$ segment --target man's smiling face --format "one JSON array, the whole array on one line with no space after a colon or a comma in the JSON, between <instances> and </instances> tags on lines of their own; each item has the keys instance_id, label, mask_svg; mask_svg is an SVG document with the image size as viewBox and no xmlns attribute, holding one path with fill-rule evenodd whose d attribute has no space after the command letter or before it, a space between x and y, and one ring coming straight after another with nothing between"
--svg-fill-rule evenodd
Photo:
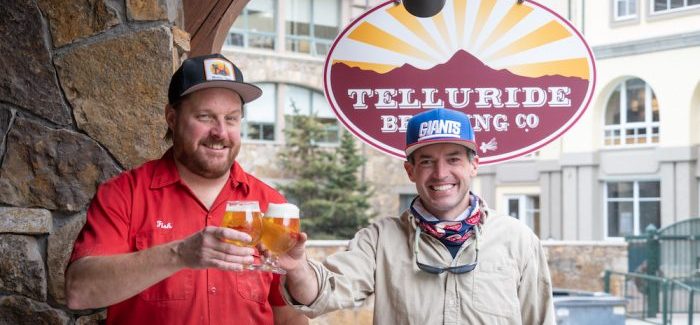
<instances>
[{"instance_id":1,"label":"man's smiling face","mask_svg":"<svg viewBox=\"0 0 700 325\"><path fill-rule=\"evenodd\" d=\"M193 92L185 99L177 110L169 106L166 116L169 126L173 131L173 150L175 159L193 173L206 178L217 178L226 174L230 169L240 149L241 143L241 134L242 104L240 96L231 90L220 88L211 88Z\"/></svg>"},{"instance_id":2,"label":"man's smiling face","mask_svg":"<svg viewBox=\"0 0 700 325\"><path fill-rule=\"evenodd\" d=\"M412 153L412 162L406 162L404 166L410 180L416 184L416 188L424 207L436 217L442 220L452 220L468 208L469 204L468 194L470 189L472 178L476 176L478 165L478 157L474 157L470 162L467 152L467 148L461 145L449 143L438 143L421 147Z\"/></svg>"}]
</instances>

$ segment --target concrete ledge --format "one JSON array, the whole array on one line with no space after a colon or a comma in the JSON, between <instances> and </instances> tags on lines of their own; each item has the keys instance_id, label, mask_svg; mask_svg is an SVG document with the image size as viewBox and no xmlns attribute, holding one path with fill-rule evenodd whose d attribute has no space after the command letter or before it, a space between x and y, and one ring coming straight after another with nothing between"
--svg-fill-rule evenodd
<instances>
[{"instance_id":1,"label":"concrete ledge","mask_svg":"<svg viewBox=\"0 0 700 325\"><path fill-rule=\"evenodd\" d=\"M608 45L596 46L592 49L597 60L626 56L637 55L654 52L700 46L700 32L687 33L674 35L657 37L634 41L624 42Z\"/></svg>"},{"instance_id":2,"label":"concrete ledge","mask_svg":"<svg viewBox=\"0 0 700 325\"><path fill-rule=\"evenodd\" d=\"M570 166L568 167L579 166L594 166L599 164L599 156L597 152L581 152L577 153L562 153L560 160L560 166L563 167Z\"/></svg>"},{"instance_id":3,"label":"concrete ledge","mask_svg":"<svg viewBox=\"0 0 700 325\"><path fill-rule=\"evenodd\" d=\"M627 242L621 241L572 241L550 240L541 240L543 247L552 246L627 246Z\"/></svg>"},{"instance_id":4,"label":"concrete ledge","mask_svg":"<svg viewBox=\"0 0 700 325\"><path fill-rule=\"evenodd\" d=\"M537 166L536 164L538 170L540 173L547 172L561 172L561 165L559 160L540 160L542 161L538 161Z\"/></svg>"},{"instance_id":5,"label":"concrete ledge","mask_svg":"<svg viewBox=\"0 0 700 325\"><path fill-rule=\"evenodd\" d=\"M656 155L659 162L668 162L691 161L698 159L696 153L697 152L696 148L688 146L690 147L660 147L656 148Z\"/></svg>"}]
</instances>

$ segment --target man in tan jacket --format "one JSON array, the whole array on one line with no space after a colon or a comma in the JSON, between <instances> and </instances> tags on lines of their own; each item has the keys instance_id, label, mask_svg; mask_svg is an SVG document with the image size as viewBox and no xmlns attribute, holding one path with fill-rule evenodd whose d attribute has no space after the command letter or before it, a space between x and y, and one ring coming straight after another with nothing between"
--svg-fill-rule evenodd
<instances>
[{"instance_id":1,"label":"man in tan jacket","mask_svg":"<svg viewBox=\"0 0 700 325\"><path fill-rule=\"evenodd\" d=\"M322 263L307 261L304 248L305 238L281 260L288 273L282 290L288 303L312 317L338 309L358 307L371 295L375 296L374 324L554 324L554 317L550 276L544 252L539 240L532 231L519 221L488 209L482 199L470 190L472 180L477 174L478 163L474 134L467 115L453 110L436 109L415 115L409 122L407 130L405 169L410 180L415 183L418 195L404 213L396 218L384 218L359 231L351 242L348 250L330 256Z\"/></svg>"}]
</instances>

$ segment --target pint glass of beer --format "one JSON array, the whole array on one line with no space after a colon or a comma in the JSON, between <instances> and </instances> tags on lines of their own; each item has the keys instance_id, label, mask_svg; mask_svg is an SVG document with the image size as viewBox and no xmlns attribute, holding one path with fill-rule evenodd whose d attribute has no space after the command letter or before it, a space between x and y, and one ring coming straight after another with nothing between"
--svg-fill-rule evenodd
<instances>
[{"instance_id":1,"label":"pint glass of beer","mask_svg":"<svg viewBox=\"0 0 700 325\"><path fill-rule=\"evenodd\" d=\"M296 245L299 236L300 226L299 209L294 205L289 203L277 204L270 203L268 209L263 218L263 233L261 241L265 248L269 253L262 268L264 270L280 274L286 274L286 271L278 266L277 262L278 256L284 254Z\"/></svg>"},{"instance_id":2,"label":"pint glass of beer","mask_svg":"<svg viewBox=\"0 0 700 325\"><path fill-rule=\"evenodd\" d=\"M247 233L251 238L251 242L244 242L236 240L231 240L225 239L226 242L239 246L254 247L259 243L263 229L262 220L262 214L257 201L227 201L226 208L221 226L233 229L242 232ZM258 268L253 265L243 267L251 270Z\"/></svg>"}]
</instances>

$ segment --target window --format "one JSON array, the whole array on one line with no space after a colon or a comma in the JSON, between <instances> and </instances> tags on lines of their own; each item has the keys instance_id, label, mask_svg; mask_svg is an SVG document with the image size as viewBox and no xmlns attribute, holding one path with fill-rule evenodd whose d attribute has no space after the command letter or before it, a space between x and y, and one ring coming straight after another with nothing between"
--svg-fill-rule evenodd
<instances>
[{"instance_id":1,"label":"window","mask_svg":"<svg viewBox=\"0 0 700 325\"><path fill-rule=\"evenodd\" d=\"M613 92L608 100L605 114L604 141L606 146L632 145L636 144L659 143L659 109L657 99L651 87L645 82L638 78L623 81Z\"/></svg>"},{"instance_id":2,"label":"window","mask_svg":"<svg viewBox=\"0 0 700 325\"><path fill-rule=\"evenodd\" d=\"M319 92L306 88L291 85L287 85L286 89L285 104L285 115L290 116L294 114L296 108L301 115L315 115L319 121L324 125L324 132L320 139L314 139L320 143L333 144L339 143L339 127L337 119L326 101L324 96Z\"/></svg>"},{"instance_id":3,"label":"window","mask_svg":"<svg viewBox=\"0 0 700 325\"><path fill-rule=\"evenodd\" d=\"M637 0L614 0L614 20L618 21L623 20L631 19L636 17L637 13Z\"/></svg>"},{"instance_id":4,"label":"window","mask_svg":"<svg viewBox=\"0 0 700 325\"><path fill-rule=\"evenodd\" d=\"M651 0L652 2L653 13L657 13L673 11L682 10L692 8L700 7L700 0Z\"/></svg>"},{"instance_id":5,"label":"window","mask_svg":"<svg viewBox=\"0 0 700 325\"><path fill-rule=\"evenodd\" d=\"M605 188L605 193L607 224L607 237L621 237L631 235L638 235L643 234L645 229L649 224L653 224L660 229L660 181L625 181L623 182L607 182Z\"/></svg>"},{"instance_id":6,"label":"window","mask_svg":"<svg viewBox=\"0 0 700 325\"><path fill-rule=\"evenodd\" d=\"M352 20L356 19L357 18L361 15L365 13L370 7L369 0L352 0L351 3L350 16Z\"/></svg>"},{"instance_id":7,"label":"window","mask_svg":"<svg viewBox=\"0 0 700 325\"><path fill-rule=\"evenodd\" d=\"M288 0L285 2L286 12L285 26L286 32L286 50L288 51L312 54L313 55L324 56L328 53L333 40L339 32L339 17L340 9L339 0Z\"/></svg>"},{"instance_id":8,"label":"window","mask_svg":"<svg viewBox=\"0 0 700 325\"><path fill-rule=\"evenodd\" d=\"M237 18L229 32L225 45L244 47L268 49L273 50L275 47L276 28L275 24L276 0L252 0L244 7L243 11Z\"/></svg>"},{"instance_id":9,"label":"window","mask_svg":"<svg viewBox=\"0 0 700 325\"><path fill-rule=\"evenodd\" d=\"M255 101L245 104L245 113L242 131L242 138L252 140L275 141L276 99L276 85L268 83L255 84L263 90L263 95Z\"/></svg>"},{"instance_id":10,"label":"window","mask_svg":"<svg viewBox=\"0 0 700 325\"><path fill-rule=\"evenodd\" d=\"M507 213L512 217L522 221L538 235L540 234L540 229L539 225L540 221L540 217L539 196L535 195L509 195L504 198L507 200Z\"/></svg>"}]
</instances>

